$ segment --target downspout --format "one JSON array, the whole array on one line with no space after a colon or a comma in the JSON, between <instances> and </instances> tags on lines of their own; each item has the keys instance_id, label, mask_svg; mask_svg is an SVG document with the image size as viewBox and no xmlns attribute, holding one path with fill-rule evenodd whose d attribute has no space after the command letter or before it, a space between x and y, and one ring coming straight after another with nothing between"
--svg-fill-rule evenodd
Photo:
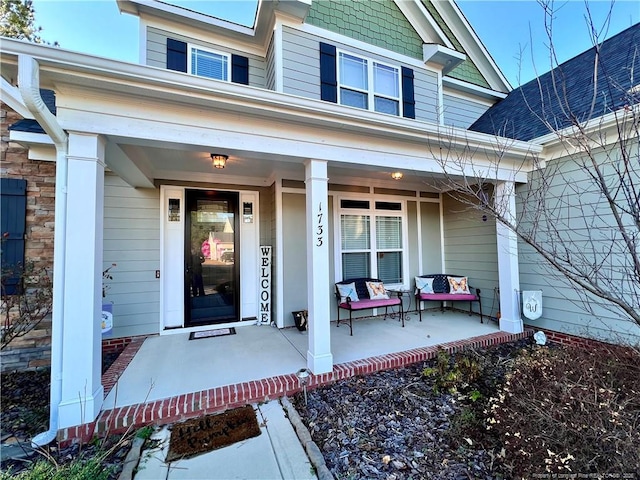
<instances>
[{"instance_id":1,"label":"downspout","mask_svg":"<svg viewBox=\"0 0 640 480\"><path fill-rule=\"evenodd\" d=\"M31 441L33 447L40 447L48 444L56 438L58 429L58 411L62 396L62 353L64 324L63 319L64 305L66 225L68 152L68 137L57 121L56 117L49 111L40 94L39 66L36 60L26 55L18 55L18 86L24 102L36 120L53 141L56 149L56 163L54 248L53 271L53 297L51 353L50 417L48 431L36 435Z\"/></svg>"}]
</instances>

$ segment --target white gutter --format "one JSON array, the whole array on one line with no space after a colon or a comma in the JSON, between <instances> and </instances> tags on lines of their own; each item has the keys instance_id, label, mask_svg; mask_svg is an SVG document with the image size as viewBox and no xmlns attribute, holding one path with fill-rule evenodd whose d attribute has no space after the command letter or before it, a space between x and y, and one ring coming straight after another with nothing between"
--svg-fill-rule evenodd
<instances>
[{"instance_id":1,"label":"white gutter","mask_svg":"<svg viewBox=\"0 0 640 480\"><path fill-rule=\"evenodd\" d=\"M64 271L66 234L67 174L68 136L58 123L56 118L48 109L40 95L39 64L30 56L20 54L18 58L18 84L24 103L35 119L54 142L56 151L55 218L54 241L53 282L53 300L52 323L50 413L49 430L35 436L31 442L34 447L40 447L48 444L56 438L58 429L58 411L62 396L62 360L64 293L65 275Z\"/></svg>"}]
</instances>

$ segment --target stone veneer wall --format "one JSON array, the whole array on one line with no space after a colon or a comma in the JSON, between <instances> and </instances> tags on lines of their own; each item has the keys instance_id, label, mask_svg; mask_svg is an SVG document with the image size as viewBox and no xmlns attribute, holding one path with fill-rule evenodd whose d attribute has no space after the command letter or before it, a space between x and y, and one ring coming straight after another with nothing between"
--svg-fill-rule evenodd
<instances>
[{"instance_id":1,"label":"stone veneer wall","mask_svg":"<svg viewBox=\"0 0 640 480\"><path fill-rule=\"evenodd\" d=\"M27 197L25 259L33 261L36 268L46 268L51 272L53 261L55 175L55 162L29 160L27 149L16 143L9 140L8 126L23 118L4 103L0 103L1 123L1 133L0 175L4 178L27 179ZM1 371L30 370L50 364L51 323L48 318L32 331L23 337L16 339L0 353Z\"/></svg>"}]
</instances>

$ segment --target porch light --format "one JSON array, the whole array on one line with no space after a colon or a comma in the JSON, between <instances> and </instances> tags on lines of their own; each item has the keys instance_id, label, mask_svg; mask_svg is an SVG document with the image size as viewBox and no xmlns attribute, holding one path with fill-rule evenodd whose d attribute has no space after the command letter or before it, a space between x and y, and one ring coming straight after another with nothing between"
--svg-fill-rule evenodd
<instances>
[{"instance_id":1,"label":"porch light","mask_svg":"<svg viewBox=\"0 0 640 480\"><path fill-rule=\"evenodd\" d=\"M403 173L401 172L393 172L392 174L391 172L391 177L396 180L399 180L403 178Z\"/></svg>"},{"instance_id":2,"label":"porch light","mask_svg":"<svg viewBox=\"0 0 640 480\"><path fill-rule=\"evenodd\" d=\"M220 169L224 168L226 164L228 157L227 155L217 154L213 154L212 152L211 156L213 164L214 167Z\"/></svg>"}]
</instances>

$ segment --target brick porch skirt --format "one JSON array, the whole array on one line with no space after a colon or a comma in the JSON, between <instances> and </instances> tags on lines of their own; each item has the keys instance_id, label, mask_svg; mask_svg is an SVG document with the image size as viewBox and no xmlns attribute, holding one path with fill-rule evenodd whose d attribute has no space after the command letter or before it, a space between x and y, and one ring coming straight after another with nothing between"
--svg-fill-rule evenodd
<instances>
[{"instance_id":1,"label":"brick porch skirt","mask_svg":"<svg viewBox=\"0 0 640 480\"><path fill-rule=\"evenodd\" d=\"M58 440L61 445L90 441L93 437L111 434L119 434L148 425L163 425L254 403L263 402L298 393L301 389L297 376L292 373L264 379L218 387L159 400L116 408L102 411L94 422L64 429L58 431ZM523 333L515 334L499 332L458 341L369 358L336 365L330 373L309 376L308 388L314 388L352 377L401 367L435 358L439 349L453 353L469 348L480 348L518 340L532 336L535 330L528 328ZM126 367L144 342L144 338L135 338L130 341L116 361L102 377L106 396Z\"/></svg>"}]
</instances>

